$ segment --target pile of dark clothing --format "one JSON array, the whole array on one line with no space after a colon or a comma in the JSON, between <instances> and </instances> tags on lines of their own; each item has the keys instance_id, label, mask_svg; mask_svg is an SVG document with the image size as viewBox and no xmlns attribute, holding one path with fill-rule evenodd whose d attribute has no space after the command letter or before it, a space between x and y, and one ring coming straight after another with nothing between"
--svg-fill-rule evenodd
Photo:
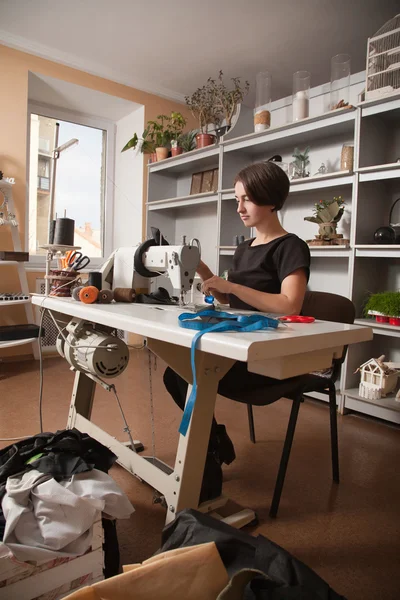
<instances>
[{"instance_id":1,"label":"pile of dark clothing","mask_svg":"<svg viewBox=\"0 0 400 600\"><path fill-rule=\"evenodd\" d=\"M115 454L88 435L73 429L35 435L0 450L0 537L2 544L20 561L43 561L58 557L70 557L82 555L90 548L93 522L102 514L108 516L103 521L105 536L106 576L115 575L119 571L118 545L115 526L115 518L128 518L134 509L128 499L107 473L116 460Z\"/></svg>"},{"instance_id":2,"label":"pile of dark clothing","mask_svg":"<svg viewBox=\"0 0 400 600\"><path fill-rule=\"evenodd\" d=\"M284 549L261 535L255 537L195 510L187 509L177 514L176 519L164 528L162 538L162 545L157 554L173 550L214 542L230 579L230 589L217 598L252 600L346 600L343 596L339 595L321 578L311 569Z\"/></svg>"}]
</instances>

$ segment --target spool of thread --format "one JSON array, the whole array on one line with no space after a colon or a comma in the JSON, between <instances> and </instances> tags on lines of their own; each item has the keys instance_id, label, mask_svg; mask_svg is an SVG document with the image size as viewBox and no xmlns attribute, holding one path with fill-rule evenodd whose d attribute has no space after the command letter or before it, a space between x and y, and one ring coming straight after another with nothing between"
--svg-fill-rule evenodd
<instances>
[{"instance_id":1,"label":"spool of thread","mask_svg":"<svg viewBox=\"0 0 400 600\"><path fill-rule=\"evenodd\" d=\"M96 287L99 291L102 289L102 275L100 272L96 272L92 271L93 272L89 272L88 281L88 285Z\"/></svg>"},{"instance_id":2,"label":"spool of thread","mask_svg":"<svg viewBox=\"0 0 400 600\"><path fill-rule=\"evenodd\" d=\"M86 286L80 291L79 296L80 301L84 303L90 304L96 302L96 301L98 297L99 291L96 287L92 286Z\"/></svg>"},{"instance_id":3,"label":"spool of thread","mask_svg":"<svg viewBox=\"0 0 400 600\"><path fill-rule=\"evenodd\" d=\"M53 244L54 242L55 229L56 225L56 220L52 220L50 223L49 232L49 244Z\"/></svg>"},{"instance_id":4,"label":"spool of thread","mask_svg":"<svg viewBox=\"0 0 400 600\"><path fill-rule=\"evenodd\" d=\"M74 244L74 238L75 220L71 219L65 217L63 218L57 218L55 227L54 238L54 245L73 246Z\"/></svg>"},{"instance_id":5,"label":"spool of thread","mask_svg":"<svg viewBox=\"0 0 400 600\"><path fill-rule=\"evenodd\" d=\"M115 288L114 291L114 300L117 302L122 302L131 303L135 301L136 294L134 289L130 288Z\"/></svg>"},{"instance_id":6,"label":"spool of thread","mask_svg":"<svg viewBox=\"0 0 400 600\"><path fill-rule=\"evenodd\" d=\"M76 286L72 291L72 296L74 300L79 301L80 301L80 296L79 298L80 291L85 287L83 286Z\"/></svg>"},{"instance_id":7,"label":"spool of thread","mask_svg":"<svg viewBox=\"0 0 400 600\"><path fill-rule=\"evenodd\" d=\"M114 295L112 291L107 289L102 289L104 290L100 290L98 297L98 302L102 304L107 304L111 303L114 297Z\"/></svg>"}]
</instances>

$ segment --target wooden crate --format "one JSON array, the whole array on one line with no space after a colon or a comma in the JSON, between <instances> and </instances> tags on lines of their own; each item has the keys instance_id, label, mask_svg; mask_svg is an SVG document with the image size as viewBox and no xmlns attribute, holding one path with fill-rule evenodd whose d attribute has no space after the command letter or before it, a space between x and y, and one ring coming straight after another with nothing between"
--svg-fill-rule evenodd
<instances>
[{"instance_id":1,"label":"wooden crate","mask_svg":"<svg viewBox=\"0 0 400 600\"><path fill-rule=\"evenodd\" d=\"M59 600L77 589L94 583L103 579L103 567L104 563L103 548L103 531L101 518L94 523L93 530L93 540L92 545L88 552L81 556L74 558L60 558L40 563L35 566L28 563L22 563L16 560L11 553L0 557L0 600Z\"/></svg>"}]
</instances>

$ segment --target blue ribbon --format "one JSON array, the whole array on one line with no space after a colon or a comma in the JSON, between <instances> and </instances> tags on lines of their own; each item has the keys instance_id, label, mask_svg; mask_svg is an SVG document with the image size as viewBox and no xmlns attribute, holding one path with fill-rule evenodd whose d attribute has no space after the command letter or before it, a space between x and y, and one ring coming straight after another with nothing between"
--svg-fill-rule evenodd
<instances>
[{"instance_id":1,"label":"blue ribbon","mask_svg":"<svg viewBox=\"0 0 400 600\"><path fill-rule=\"evenodd\" d=\"M186 328L198 331L192 340L191 349L191 364L193 379L192 390L189 398L186 403L185 408L179 429L179 433L186 436L197 395L197 381L196 376L195 353L198 340L206 333L214 332L235 331L250 332L268 329L274 329L278 327L279 321L273 318L255 314L253 315L243 315L209 309L211 310L203 310L196 313L181 313L178 318L180 326ZM208 320L212 318L220 320L216 323L211 324Z\"/></svg>"}]
</instances>

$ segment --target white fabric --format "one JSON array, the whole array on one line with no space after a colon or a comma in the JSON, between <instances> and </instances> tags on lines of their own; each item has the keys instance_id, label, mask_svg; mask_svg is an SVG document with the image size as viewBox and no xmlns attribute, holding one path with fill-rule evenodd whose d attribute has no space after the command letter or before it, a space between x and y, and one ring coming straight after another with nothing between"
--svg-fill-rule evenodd
<instances>
[{"instance_id":1,"label":"white fabric","mask_svg":"<svg viewBox=\"0 0 400 600\"><path fill-rule=\"evenodd\" d=\"M49 560L56 557L77 556L86 552L91 545L92 537L92 525L101 511L113 518L129 518L134 509L130 502L110 476L98 470L93 470L75 475L58 483L49 475L45 475L36 470L30 470L21 475L7 478L6 493L3 499L2 506L6 522L5 532L3 542L12 552L17 559L23 561Z\"/></svg>"}]
</instances>

